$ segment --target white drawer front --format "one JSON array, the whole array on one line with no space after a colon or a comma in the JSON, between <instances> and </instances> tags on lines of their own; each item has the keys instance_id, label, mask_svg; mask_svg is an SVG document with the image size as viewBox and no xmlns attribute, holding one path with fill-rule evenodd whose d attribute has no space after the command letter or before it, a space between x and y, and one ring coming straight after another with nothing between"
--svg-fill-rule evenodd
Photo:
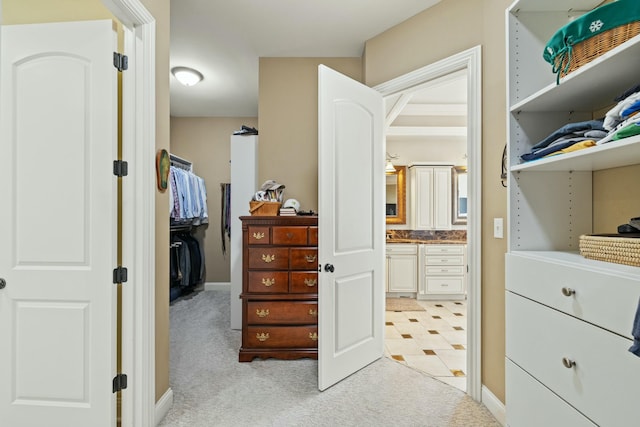
<instances>
[{"instance_id":1,"label":"white drawer front","mask_svg":"<svg viewBox=\"0 0 640 427\"><path fill-rule=\"evenodd\" d=\"M506 286L508 290L532 299L630 338L633 321L640 296L640 282L574 266L534 259L519 255L506 254ZM563 293L563 288L570 289L576 292L566 297Z\"/></svg>"},{"instance_id":2,"label":"white drawer front","mask_svg":"<svg viewBox=\"0 0 640 427\"><path fill-rule=\"evenodd\" d=\"M433 256L429 255L425 257L426 265L463 265L464 261L464 256Z\"/></svg>"},{"instance_id":3,"label":"white drawer front","mask_svg":"<svg viewBox=\"0 0 640 427\"><path fill-rule=\"evenodd\" d=\"M566 426L577 427L595 427L595 425L572 407L508 359L506 359L506 387L508 398L508 403L506 407L506 417L507 425L514 427Z\"/></svg>"},{"instance_id":4,"label":"white drawer front","mask_svg":"<svg viewBox=\"0 0 640 427\"><path fill-rule=\"evenodd\" d=\"M637 387L640 382L640 359L628 351L632 341L507 291L506 300L506 353L509 358L597 424L604 426L628 426L630 421L636 418L638 395ZM573 368L564 367L563 357L576 362Z\"/></svg>"},{"instance_id":5,"label":"white drawer front","mask_svg":"<svg viewBox=\"0 0 640 427\"><path fill-rule=\"evenodd\" d=\"M431 244L427 244L425 250L426 254L430 255L431 254L445 255L450 254L454 255L459 254L464 254L464 245L453 245Z\"/></svg>"},{"instance_id":6,"label":"white drawer front","mask_svg":"<svg viewBox=\"0 0 640 427\"><path fill-rule=\"evenodd\" d=\"M417 254L417 244L386 244L385 250L387 254Z\"/></svg>"},{"instance_id":7,"label":"white drawer front","mask_svg":"<svg viewBox=\"0 0 640 427\"><path fill-rule=\"evenodd\" d=\"M427 266L425 270L427 275L431 276L432 275L464 275L464 266L441 266L443 267L437 266Z\"/></svg>"},{"instance_id":8,"label":"white drawer front","mask_svg":"<svg viewBox=\"0 0 640 427\"><path fill-rule=\"evenodd\" d=\"M459 293L463 292L463 278L434 277L434 278L427 277L426 281L427 287L427 292L432 293Z\"/></svg>"}]
</instances>

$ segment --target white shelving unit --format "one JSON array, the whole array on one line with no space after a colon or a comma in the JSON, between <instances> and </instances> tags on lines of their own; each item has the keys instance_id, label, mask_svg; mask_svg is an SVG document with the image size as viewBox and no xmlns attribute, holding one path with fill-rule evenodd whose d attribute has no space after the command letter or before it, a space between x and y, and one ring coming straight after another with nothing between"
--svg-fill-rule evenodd
<instances>
[{"instance_id":1,"label":"white shelving unit","mask_svg":"<svg viewBox=\"0 0 640 427\"><path fill-rule=\"evenodd\" d=\"M580 235L592 233L592 172L640 163L640 138L636 137L566 154L524 163L519 158L539 141L565 124L593 119L595 113L615 104L614 98L640 82L640 37L636 37L556 82L551 66L541 58L545 44L561 26L601 4L600 0L521 0L513 3L507 11L508 122L508 208L509 232L506 265L506 398L507 424L512 427L545 425L610 426L624 425L634 418L635 395L630 385L640 381L640 359L627 351L632 342L631 330L640 292L640 268L584 259L578 253Z\"/></svg>"}]
</instances>

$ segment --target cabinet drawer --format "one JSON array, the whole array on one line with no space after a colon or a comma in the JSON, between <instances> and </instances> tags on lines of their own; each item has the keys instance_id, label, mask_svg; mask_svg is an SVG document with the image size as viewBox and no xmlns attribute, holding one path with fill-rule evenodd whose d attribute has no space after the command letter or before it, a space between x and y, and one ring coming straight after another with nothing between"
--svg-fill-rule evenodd
<instances>
[{"instance_id":1,"label":"cabinet drawer","mask_svg":"<svg viewBox=\"0 0 640 427\"><path fill-rule=\"evenodd\" d=\"M425 257L425 265L464 265L464 256L442 256L430 255Z\"/></svg>"},{"instance_id":2,"label":"cabinet drawer","mask_svg":"<svg viewBox=\"0 0 640 427\"><path fill-rule=\"evenodd\" d=\"M318 342L317 326L248 326L244 332L243 341L243 347L256 348L254 349L267 348L317 348Z\"/></svg>"},{"instance_id":3,"label":"cabinet drawer","mask_svg":"<svg viewBox=\"0 0 640 427\"><path fill-rule=\"evenodd\" d=\"M318 313L317 306L317 302L308 301L247 301L247 322L254 325L281 324L304 325L317 324Z\"/></svg>"},{"instance_id":4,"label":"cabinet drawer","mask_svg":"<svg viewBox=\"0 0 640 427\"><path fill-rule=\"evenodd\" d=\"M551 307L600 326L624 336L631 338L631 330L640 294L640 281L602 272L594 269L586 269L581 266L542 260L515 254L506 254L506 287L513 292L540 302ZM563 287L576 292L566 297L563 293ZM576 256L577 261L583 261L582 257Z\"/></svg>"},{"instance_id":5,"label":"cabinet drawer","mask_svg":"<svg viewBox=\"0 0 640 427\"><path fill-rule=\"evenodd\" d=\"M270 244L270 227L249 226L247 231L248 241L249 245L266 245Z\"/></svg>"},{"instance_id":6,"label":"cabinet drawer","mask_svg":"<svg viewBox=\"0 0 640 427\"><path fill-rule=\"evenodd\" d=\"M288 227L280 226L274 226L272 229L272 243L275 245L307 245L308 233L308 228L306 227L286 226Z\"/></svg>"},{"instance_id":7,"label":"cabinet drawer","mask_svg":"<svg viewBox=\"0 0 640 427\"><path fill-rule=\"evenodd\" d=\"M386 254L406 254L408 255L417 254L417 245L413 244L387 244L385 248Z\"/></svg>"},{"instance_id":8,"label":"cabinet drawer","mask_svg":"<svg viewBox=\"0 0 640 427\"><path fill-rule=\"evenodd\" d=\"M284 293L288 292L288 271L250 271L248 274L248 278L247 291L251 293Z\"/></svg>"},{"instance_id":9,"label":"cabinet drawer","mask_svg":"<svg viewBox=\"0 0 640 427\"><path fill-rule=\"evenodd\" d=\"M464 245L453 245L431 244L425 244L425 253L428 255L434 254L435 255L451 255L464 254Z\"/></svg>"},{"instance_id":10,"label":"cabinet drawer","mask_svg":"<svg viewBox=\"0 0 640 427\"><path fill-rule=\"evenodd\" d=\"M432 293L459 293L463 292L463 278L436 277L433 278L427 277L426 282L426 286L427 292Z\"/></svg>"},{"instance_id":11,"label":"cabinet drawer","mask_svg":"<svg viewBox=\"0 0 640 427\"><path fill-rule=\"evenodd\" d=\"M292 293L311 293L316 294L318 291L318 274L315 270L314 272L290 272L290 286L289 291Z\"/></svg>"},{"instance_id":12,"label":"cabinet drawer","mask_svg":"<svg viewBox=\"0 0 640 427\"><path fill-rule=\"evenodd\" d=\"M598 425L609 426L629 426L629 421L637 417L637 386L640 382L640 359L628 351L632 341L558 311L507 291L506 298L506 356ZM563 357L575 362L575 366L569 368L565 367Z\"/></svg>"},{"instance_id":13,"label":"cabinet drawer","mask_svg":"<svg viewBox=\"0 0 640 427\"><path fill-rule=\"evenodd\" d=\"M309 227L308 232L309 236L308 237L309 241L309 245L313 245L317 246L318 242L318 227Z\"/></svg>"},{"instance_id":14,"label":"cabinet drawer","mask_svg":"<svg viewBox=\"0 0 640 427\"><path fill-rule=\"evenodd\" d=\"M508 359L506 359L506 386L509 402L506 414L507 425L516 427L564 426L581 427L597 427L593 423L548 389Z\"/></svg>"},{"instance_id":15,"label":"cabinet drawer","mask_svg":"<svg viewBox=\"0 0 640 427\"><path fill-rule=\"evenodd\" d=\"M263 247L265 248L248 248L249 258L248 263L250 269L287 269L289 266L289 249L286 248Z\"/></svg>"},{"instance_id":16,"label":"cabinet drawer","mask_svg":"<svg viewBox=\"0 0 640 427\"><path fill-rule=\"evenodd\" d=\"M430 276L433 275L445 276L448 275L464 275L465 266L427 266L425 270L426 274Z\"/></svg>"},{"instance_id":17,"label":"cabinet drawer","mask_svg":"<svg viewBox=\"0 0 640 427\"><path fill-rule=\"evenodd\" d=\"M312 270L317 271L318 262L317 257L317 248L290 248L290 259L291 257L290 268L292 270Z\"/></svg>"}]
</instances>

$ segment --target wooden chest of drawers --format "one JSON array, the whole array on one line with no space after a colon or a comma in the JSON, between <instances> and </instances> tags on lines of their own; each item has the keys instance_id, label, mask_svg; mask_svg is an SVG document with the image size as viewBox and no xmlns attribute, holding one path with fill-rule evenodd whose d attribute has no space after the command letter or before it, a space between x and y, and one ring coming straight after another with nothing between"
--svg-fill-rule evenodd
<instances>
[{"instance_id":1,"label":"wooden chest of drawers","mask_svg":"<svg viewBox=\"0 0 640 427\"><path fill-rule=\"evenodd\" d=\"M292 359L307 357L317 358L317 341L318 337L317 318L318 314L317 293L318 286L317 233L317 217L241 216L243 239L243 289L240 297L242 301L242 345L239 352L239 360L245 363L256 357L265 358Z\"/></svg>"}]
</instances>

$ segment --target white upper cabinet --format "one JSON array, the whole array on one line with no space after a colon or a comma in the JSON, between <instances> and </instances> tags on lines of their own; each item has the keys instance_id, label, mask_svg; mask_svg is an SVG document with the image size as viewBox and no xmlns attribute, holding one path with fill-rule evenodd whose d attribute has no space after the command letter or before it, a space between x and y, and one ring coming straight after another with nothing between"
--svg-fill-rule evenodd
<instances>
[{"instance_id":1,"label":"white upper cabinet","mask_svg":"<svg viewBox=\"0 0 640 427\"><path fill-rule=\"evenodd\" d=\"M410 165L411 187L412 217L413 230L448 230L452 228L451 223L451 166L434 166Z\"/></svg>"}]
</instances>

